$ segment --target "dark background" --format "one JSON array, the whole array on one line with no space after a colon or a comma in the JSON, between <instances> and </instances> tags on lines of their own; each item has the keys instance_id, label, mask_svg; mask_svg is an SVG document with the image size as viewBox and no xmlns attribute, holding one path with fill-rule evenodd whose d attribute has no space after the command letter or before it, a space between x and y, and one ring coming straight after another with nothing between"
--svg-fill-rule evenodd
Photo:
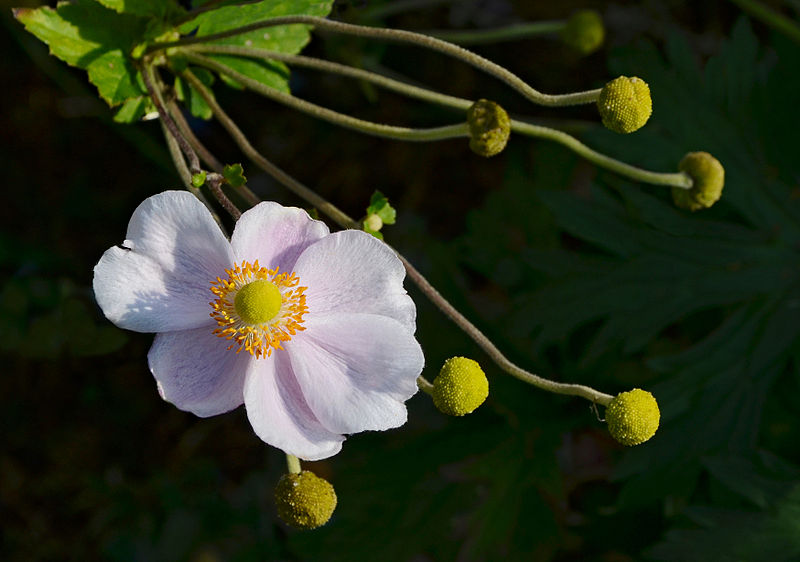
<instances>
[{"instance_id":1,"label":"dark background","mask_svg":"<svg viewBox=\"0 0 800 562\"><path fill-rule=\"evenodd\" d=\"M131 211L148 195L180 187L156 121L118 126L82 73L57 61L3 9L2 68L3 199L0 228L0 351L3 355L0 460L1 559L8 560L642 560L796 560L800 553L797 529L798 327L798 162L796 138L799 47L760 23L749 23L731 2L536 2L517 0L430 2L399 14L369 17L379 2L340 2L331 17L414 30L493 27L516 22L565 18L577 8L596 8L608 27L605 47L583 58L552 38L535 38L474 48L549 94L595 88L623 72L642 76L653 88L655 117L640 135L622 139L601 130L594 108L541 109L468 66L424 50L326 35L315 38L305 53L374 68L379 66L455 96L495 99L511 112L567 129L597 148L637 165L670 172L685 151L704 149L721 157L730 184L717 208L691 215L670 209L668 190L624 181L545 141L514 136L505 152L489 161L472 154L462 139L419 145L367 137L320 122L253 95L216 86L217 97L267 157L355 217L361 215L374 189L383 191L398 210L398 223L383 232L449 298L517 362L552 378L589 384L608 393L652 387L666 416L654 440L630 453L612 441L583 401L545 394L505 375L413 289L429 380L447 356L468 355L482 362L491 382L491 398L474 414L459 420L444 417L423 393L409 401L410 423L395 431L352 436L337 457L305 465L335 484L340 506L325 529L300 534L278 522L270 493L284 467L284 455L256 439L242 410L202 420L160 401L145 361L152 336L119 331L107 322L92 300L91 269L107 247L122 241ZM296 70L291 83L294 94L368 120L431 127L459 120L458 114L330 75ZM246 161L216 124L192 120L196 132L224 162L243 162L251 187L261 198L304 205ZM638 327L636 318L655 318L674 290L687 294L684 314ZM714 69L695 87L684 78L707 65ZM786 216L748 213L766 200ZM789 2L770 2L778 11L797 17ZM727 259L706 275L705 258ZM719 271L728 285L705 286ZM631 267L631 275L616 283L614 275Z\"/></svg>"}]
</instances>

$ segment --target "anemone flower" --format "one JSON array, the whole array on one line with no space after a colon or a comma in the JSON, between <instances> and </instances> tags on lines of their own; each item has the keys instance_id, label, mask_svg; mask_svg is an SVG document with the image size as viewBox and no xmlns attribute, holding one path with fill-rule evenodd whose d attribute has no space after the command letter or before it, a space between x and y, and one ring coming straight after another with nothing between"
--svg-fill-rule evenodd
<instances>
[{"instance_id":1,"label":"anemone flower","mask_svg":"<svg viewBox=\"0 0 800 562\"><path fill-rule=\"evenodd\" d=\"M403 287L404 267L391 249L368 233L352 230L331 233L324 223L311 219L305 211L265 201L241 215L229 241L206 208L189 192L169 191L148 198L132 214L124 244L107 249L94 270L94 293L106 317L122 329L157 333L147 359L161 397L183 410L205 417L224 413L244 404L252 428L263 441L298 457L315 461L338 453L346 434L397 427L406 422L405 401L417 391L416 380L423 367L423 353L414 336L416 309Z\"/></svg>"}]
</instances>

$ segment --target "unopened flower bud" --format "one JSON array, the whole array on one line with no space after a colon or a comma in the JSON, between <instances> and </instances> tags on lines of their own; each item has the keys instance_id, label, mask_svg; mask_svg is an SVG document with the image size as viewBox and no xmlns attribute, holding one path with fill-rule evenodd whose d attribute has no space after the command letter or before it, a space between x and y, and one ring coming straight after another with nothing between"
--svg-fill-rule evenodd
<instances>
[{"instance_id":1,"label":"unopened flower bud","mask_svg":"<svg viewBox=\"0 0 800 562\"><path fill-rule=\"evenodd\" d=\"M504 149L510 135L511 123L509 116L503 108L494 102L482 99L475 102L467 111L467 119L469 127L471 150L477 154L486 157L490 157L499 153Z\"/></svg>"},{"instance_id":2,"label":"unopened flower bud","mask_svg":"<svg viewBox=\"0 0 800 562\"><path fill-rule=\"evenodd\" d=\"M572 15L568 20L565 27L561 32L561 38L563 42L578 52L583 55L588 55L600 48L604 40L605 32L602 19L597 11L591 10L580 10Z\"/></svg>"},{"instance_id":3,"label":"unopened flower bud","mask_svg":"<svg viewBox=\"0 0 800 562\"><path fill-rule=\"evenodd\" d=\"M482 369L476 361L462 357L452 357L445 362L438 376L434 379L432 395L435 406L442 412L449 415L460 416L470 413L484 402L488 395L489 389L488 381Z\"/></svg>"},{"instance_id":4,"label":"unopened flower bud","mask_svg":"<svg viewBox=\"0 0 800 562\"><path fill-rule=\"evenodd\" d=\"M300 529L314 529L327 523L334 511L337 503L337 498L333 487L330 483L311 472L305 470L299 473L287 473L282 476L275 489L275 498L278 516L288 525Z\"/></svg>"},{"instance_id":5,"label":"unopened flower bud","mask_svg":"<svg viewBox=\"0 0 800 562\"><path fill-rule=\"evenodd\" d=\"M688 189L673 187L672 192L673 201L678 207L689 210L694 211L712 206L721 196L724 185L724 169L720 162L710 154L706 152L699 151L686 154L679 164L679 170L690 176L693 181L692 187Z\"/></svg>"},{"instance_id":6,"label":"unopened flower bud","mask_svg":"<svg viewBox=\"0 0 800 562\"><path fill-rule=\"evenodd\" d=\"M603 87L597 102L598 109L605 127L617 133L630 133L637 130L646 124L652 112L652 103L649 86L641 78L621 76L609 82Z\"/></svg>"},{"instance_id":7,"label":"unopened flower bud","mask_svg":"<svg viewBox=\"0 0 800 562\"><path fill-rule=\"evenodd\" d=\"M375 232L380 231L383 225L383 221L379 215L373 213L368 215L364 221L364 227L369 231Z\"/></svg>"},{"instance_id":8,"label":"unopened flower bud","mask_svg":"<svg viewBox=\"0 0 800 562\"><path fill-rule=\"evenodd\" d=\"M660 412L656 400L652 394L640 388L618 394L608 405L605 416L611 436L620 443L627 446L633 446L643 443L651 438L657 431L660 419Z\"/></svg>"}]
</instances>

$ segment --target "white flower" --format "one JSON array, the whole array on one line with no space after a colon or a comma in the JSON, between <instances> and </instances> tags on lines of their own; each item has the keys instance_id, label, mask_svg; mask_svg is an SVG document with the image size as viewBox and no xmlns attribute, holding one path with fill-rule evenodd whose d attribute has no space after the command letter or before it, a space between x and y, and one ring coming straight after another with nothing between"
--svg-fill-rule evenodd
<instances>
[{"instance_id":1,"label":"white flower","mask_svg":"<svg viewBox=\"0 0 800 562\"><path fill-rule=\"evenodd\" d=\"M229 411L244 403L251 424L262 441L309 461L336 455L346 435L367 430L384 430L404 424L407 416L404 402L417 391L416 380L423 367L423 354L414 337L416 306L403 289L404 267L390 248L365 232L350 230L331 234L325 224L311 219L305 211L265 201L241 215L229 242L204 206L186 191L168 191L146 199L132 214L124 244L107 249L94 270L94 293L106 317L120 327L141 332L158 332L147 358L162 398L203 418Z\"/></svg>"}]
</instances>

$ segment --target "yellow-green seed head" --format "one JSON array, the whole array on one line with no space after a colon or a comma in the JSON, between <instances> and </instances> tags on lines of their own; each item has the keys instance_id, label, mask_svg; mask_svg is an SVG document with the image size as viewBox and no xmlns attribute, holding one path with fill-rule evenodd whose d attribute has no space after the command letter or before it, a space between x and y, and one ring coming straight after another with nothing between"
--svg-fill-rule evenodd
<instances>
[{"instance_id":1,"label":"yellow-green seed head","mask_svg":"<svg viewBox=\"0 0 800 562\"><path fill-rule=\"evenodd\" d=\"M488 381L480 366L476 361L462 357L452 357L445 362L438 376L434 379L432 395L435 406L443 413L454 416L462 416L473 411L484 402L488 395L489 389Z\"/></svg>"},{"instance_id":2,"label":"yellow-green seed head","mask_svg":"<svg viewBox=\"0 0 800 562\"><path fill-rule=\"evenodd\" d=\"M581 10L576 12L569 18L565 27L561 32L561 38L563 42L578 52L583 55L591 54L601 47L604 41L605 33L603 22L599 13L593 10Z\"/></svg>"},{"instance_id":3,"label":"yellow-green seed head","mask_svg":"<svg viewBox=\"0 0 800 562\"><path fill-rule=\"evenodd\" d=\"M617 133L630 133L637 130L646 124L652 112L652 103L649 86L641 78L621 76L605 84L596 103L604 126Z\"/></svg>"},{"instance_id":4,"label":"yellow-green seed head","mask_svg":"<svg viewBox=\"0 0 800 562\"><path fill-rule=\"evenodd\" d=\"M280 291L275 284L268 280L263 279L250 282L239 290L234 299L234 309L244 322L251 325L257 325L271 320L280 310L282 303L282 297Z\"/></svg>"},{"instance_id":5,"label":"yellow-green seed head","mask_svg":"<svg viewBox=\"0 0 800 562\"><path fill-rule=\"evenodd\" d=\"M700 151L686 154L679 164L679 170L690 176L693 181L693 185L690 189L672 188L673 201L678 207L692 211L696 211L705 208L711 207L721 196L724 185L724 168L718 160L708 153Z\"/></svg>"},{"instance_id":6,"label":"yellow-green seed head","mask_svg":"<svg viewBox=\"0 0 800 562\"><path fill-rule=\"evenodd\" d=\"M494 102L482 99L475 102L467 111L467 120L469 127L471 150L477 154L486 157L491 157L501 152L506 145L511 132L511 122L509 116L503 108Z\"/></svg>"},{"instance_id":7,"label":"yellow-green seed head","mask_svg":"<svg viewBox=\"0 0 800 562\"><path fill-rule=\"evenodd\" d=\"M288 525L300 529L312 529L317 528L327 523L334 511L337 503L337 498L333 487L330 483L311 472L305 470L299 473L287 473L282 476L275 489L275 498L278 516Z\"/></svg>"},{"instance_id":8,"label":"yellow-green seed head","mask_svg":"<svg viewBox=\"0 0 800 562\"><path fill-rule=\"evenodd\" d=\"M651 438L657 431L660 419L660 412L656 400L652 394L641 389L634 389L630 391L621 393L614 398L608 406L605 415L609 431L614 439L624 445L631 446L643 443Z\"/></svg>"}]
</instances>

